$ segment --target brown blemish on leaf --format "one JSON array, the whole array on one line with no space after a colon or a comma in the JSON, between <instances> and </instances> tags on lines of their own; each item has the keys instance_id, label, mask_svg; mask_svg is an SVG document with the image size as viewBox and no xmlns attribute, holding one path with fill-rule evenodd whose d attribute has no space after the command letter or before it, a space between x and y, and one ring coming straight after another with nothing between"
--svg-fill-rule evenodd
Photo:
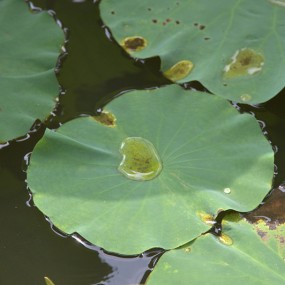
<instances>
[{"instance_id":1,"label":"brown blemish on leaf","mask_svg":"<svg viewBox=\"0 0 285 285\"><path fill-rule=\"evenodd\" d=\"M196 22L195 24L194 22L194 26L201 30L203 30L207 27L205 25L201 24L200 24Z\"/></svg>"},{"instance_id":2,"label":"brown blemish on leaf","mask_svg":"<svg viewBox=\"0 0 285 285\"><path fill-rule=\"evenodd\" d=\"M282 256L284 259L285 255L285 225L277 223L278 222L268 224L267 222L263 220L259 220L259 221L253 224L253 226L261 240L270 247L271 245L276 246L278 250L278 254Z\"/></svg>"},{"instance_id":3,"label":"brown blemish on leaf","mask_svg":"<svg viewBox=\"0 0 285 285\"><path fill-rule=\"evenodd\" d=\"M255 74L261 71L264 64L264 58L262 54L252 49L248 48L243 48L243 49L236 51L234 55L232 56L231 61L228 65L225 66L224 71L224 77L228 79L237 77L242 76L246 76Z\"/></svg>"},{"instance_id":4,"label":"brown blemish on leaf","mask_svg":"<svg viewBox=\"0 0 285 285\"><path fill-rule=\"evenodd\" d=\"M285 245L285 237L283 236L278 236L280 237L276 236L279 238L279 241L281 245Z\"/></svg>"},{"instance_id":5,"label":"brown blemish on leaf","mask_svg":"<svg viewBox=\"0 0 285 285\"><path fill-rule=\"evenodd\" d=\"M194 66L192 62L188 60L183 60L178 62L169 69L168 70L164 72L164 76L168 78L170 80L174 82L181 80L188 76L192 70Z\"/></svg>"},{"instance_id":6,"label":"brown blemish on leaf","mask_svg":"<svg viewBox=\"0 0 285 285\"><path fill-rule=\"evenodd\" d=\"M121 43L121 46L126 50L130 52L135 52L143 50L147 45L147 40L142 37L138 36L134 36L132 37L128 37L124 39Z\"/></svg>"},{"instance_id":7,"label":"brown blemish on leaf","mask_svg":"<svg viewBox=\"0 0 285 285\"><path fill-rule=\"evenodd\" d=\"M116 125L116 119L114 115L110 112L106 111L104 111L99 114L100 115L93 116L93 120L94 119L101 124L108 127L115 127Z\"/></svg>"},{"instance_id":8,"label":"brown blemish on leaf","mask_svg":"<svg viewBox=\"0 0 285 285\"><path fill-rule=\"evenodd\" d=\"M259 229L257 229L257 232L259 236L263 239L266 239L267 233L266 232Z\"/></svg>"}]
</instances>

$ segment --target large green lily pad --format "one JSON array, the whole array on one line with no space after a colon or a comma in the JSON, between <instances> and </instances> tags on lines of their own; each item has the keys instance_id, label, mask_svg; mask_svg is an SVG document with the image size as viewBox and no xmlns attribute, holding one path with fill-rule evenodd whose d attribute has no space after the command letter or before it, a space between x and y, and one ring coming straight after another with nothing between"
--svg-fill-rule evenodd
<instances>
[{"instance_id":1,"label":"large green lily pad","mask_svg":"<svg viewBox=\"0 0 285 285\"><path fill-rule=\"evenodd\" d=\"M191 284L191 285L206 284L210 285L227 284L238 285L242 284L253 285L269 284L276 285L284 284L285 280L284 262L285 254L285 229L284 225L279 225L275 228L271 228L263 222L260 222L256 225L252 225L244 220L237 223L232 222L228 224L224 231L225 238L231 239L233 243L230 245L223 244L218 238L209 234L200 237L188 247L167 252L162 256L150 277L146 285L159 284L170 285L178 283L182 285Z\"/></svg>"},{"instance_id":2,"label":"large green lily pad","mask_svg":"<svg viewBox=\"0 0 285 285\"><path fill-rule=\"evenodd\" d=\"M30 128L36 119L43 119L47 117L55 104L54 100L58 94L59 90L54 71L57 58L60 52L60 48L63 41L63 34L51 16L46 13L38 13L33 15L29 10L27 4L22 0L2 0L0 3L0 84L1 88L0 95L0 141L6 141L25 134Z\"/></svg>"},{"instance_id":3,"label":"large green lily pad","mask_svg":"<svg viewBox=\"0 0 285 285\"><path fill-rule=\"evenodd\" d=\"M109 126L98 122L92 117L76 119L62 126L56 132L47 130L45 136L37 145L32 155L28 175L28 184L34 195L35 204L62 230L68 233L77 232L93 243L111 251L128 254L141 252L152 247L174 248L196 237L211 227L203 219L208 220L207 214L215 215L220 208L231 208L241 211L249 211L259 204L271 187L271 181L273 173L273 152L270 145L263 135L257 122L251 115L238 113L225 99L205 93L185 90L176 85L149 91L135 91L125 94L111 102L106 109L110 114L104 117ZM126 150L127 138L142 138L152 144L163 166L151 180L137 181L140 175L130 179L118 169L124 155L128 156L132 149ZM155 166L158 162L146 154L145 165ZM140 160L146 150L142 147L133 159ZM140 169L144 172L144 163Z\"/></svg>"},{"instance_id":4,"label":"large green lily pad","mask_svg":"<svg viewBox=\"0 0 285 285\"><path fill-rule=\"evenodd\" d=\"M168 0L155 1L149 0L142 1L124 0L103 0L100 5L102 18L110 28L116 40L134 57L145 58L160 55L162 62L162 70L167 71L177 63L181 62L180 68L175 67L176 73L169 72L165 74L174 81L183 82L194 80L202 82L211 92L237 102L254 103L264 102L275 96L285 85L285 2L272 0L251 1L219 0L213 5L207 0L180 0L176 1Z\"/></svg>"}]
</instances>

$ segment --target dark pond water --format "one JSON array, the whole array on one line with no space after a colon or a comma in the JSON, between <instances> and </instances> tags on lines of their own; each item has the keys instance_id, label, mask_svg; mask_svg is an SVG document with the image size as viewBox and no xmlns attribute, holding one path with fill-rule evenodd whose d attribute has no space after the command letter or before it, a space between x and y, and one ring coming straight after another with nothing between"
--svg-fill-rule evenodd
<instances>
[{"instance_id":1,"label":"dark pond water","mask_svg":"<svg viewBox=\"0 0 285 285\"><path fill-rule=\"evenodd\" d=\"M1 228L0 243L0 285L37 285L44 284L43 276L48 276L58 285L86 285L97 284L120 285L144 283L148 275L163 252L161 249L154 249L137 256L119 256L109 253L85 241L78 235L67 236L54 228L47 218L35 207L25 182L26 176L25 171L29 153L45 131L45 126L38 121L27 135L0 147L0 199L1 207L0 224ZM99 16L98 2L89 0L84 1L58 0L32 0L31 6L50 11L65 29L66 39L65 48L68 54L62 53L57 70L57 75L61 88L58 105L46 123L49 128L56 128L59 124L83 115L93 115L103 106L113 98L129 90L150 88L170 84L159 72L160 64L159 58L144 60L133 60L113 41L109 31L103 24ZM285 195L278 186L285 180L285 113L283 109L285 101L285 89L279 95L272 100L259 106L239 106L242 111L253 112L261 124L264 132L276 150L275 160L277 168L273 184L273 191L262 206L247 215L253 221L262 215L267 219L285 221ZM192 82L186 87L204 90L203 86L196 82Z\"/></svg>"}]
</instances>

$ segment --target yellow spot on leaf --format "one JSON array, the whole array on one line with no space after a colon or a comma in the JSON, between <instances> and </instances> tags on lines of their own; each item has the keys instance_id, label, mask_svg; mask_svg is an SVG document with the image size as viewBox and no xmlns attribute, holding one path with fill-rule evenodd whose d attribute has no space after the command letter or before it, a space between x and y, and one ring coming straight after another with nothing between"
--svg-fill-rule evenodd
<instances>
[{"instance_id":1,"label":"yellow spot on leaf","mask_svg":"<svg viewBox=\"0 0 285 285\"><path fill-rule=\"evenodd\" d=\"M191 252L191 248L189 247L188 247L183 250L187 253L190 253Z\"/></svg>"},{"instance_id":2,"label":"yellow spot on leaf","mask_svg":"<svg viewBox=\"0 0 285 285\"><path fill-rule=\"evenodd\" d=\"M202 212L198 213L198 214L203 222L209 225L212 225L216 223L216 222L213 216L204 212Z\"/></svg>"},{"instance_id":3,"label":"yellow spot on leaf","mask_svg":"<svg viewBox=\"0 0 285 285\"><path fill-rule=\"evenodd\" d=\"M225 66L224 71L224 77L227 79L235 78L237 77L244 76L253 75L261 71L264 64L264 58L262 54L252 49L248 48L243 48L243 49L236 51L236 52L231 59L231 62L227 65Z\"/></svg>"},{"instance_id":4,"label":"yellow spot on leaf","mask_svg":"<svg viewBox=\"0 0 285 285\"><path fill-rule=\"evenodd\" d=\"M243 102L247 102L251 100L252 98L252 96L248 94L244 94L240 96L240 97Z\"/></svg>"},{"instance_id":5,"label":"yellow spot on leaf","mask_svg":"<svg viewBox=\"0 0 285 285\"><path fill-rule=\"evenodd\" d=\"M220 237L219 235L219 241L225 245L228 245L229 246L233 244L233 242L232 238L227 235L223 233L222 233Z\"/></svg>"},{"instance_id":6,"label":"yellow spot on leaf","mask_svg":"<svg viewBox=\"0 0 285 285\"><path fill-rule=\"evenodd\" d=\"M163 264L164 270L168 271L167 270L171 269L172 266L168 263L166 262Z\"/></svg>"},{"instance_id":7,"label":"yellow spot on leaf","mask_svg":"<svg viewBox=\"0 0 285 285\"><path fill-rule=\"evenodd\" d=\"M124 39L121 41L121 45L126 51L131 52L137 52L143 50L148 45L147 40L142 37L138 36L134 36L132 37L128 37Z\"/></svg>"},{"instance_id":8,"label":"yellow spot on leaf","mask_svg":"<svg viewBox=\"0 0 285 285\"><path fill-rule=\"evenodd\" d=\"M187 60L183 60L181 61L180 61L171 67L171 68L164 72L164 76L168 78L170 80L175 82L183 79L189 75L192 70L194 66L192 62Z\"/></svg>"},{"instance_id":9,"label":"yellow spot on leaf","mask_svg":"<svg viewBox=\"0 0 285 285\"><path fill-rule=\"evenodd\" d=\"M114 115L110 112L106 111L104 111L99 115L93 116L94 119L98 122L106 126L111 127L115 127L116 125L116 119Z\"/></svg>"}]
</instances>

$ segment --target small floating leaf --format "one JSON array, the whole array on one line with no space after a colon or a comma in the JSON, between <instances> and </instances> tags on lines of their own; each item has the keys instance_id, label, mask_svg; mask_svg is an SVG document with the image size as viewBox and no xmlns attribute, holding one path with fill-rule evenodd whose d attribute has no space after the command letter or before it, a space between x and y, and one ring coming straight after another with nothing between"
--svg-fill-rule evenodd
<instances>
[{"instance_id":1,"label":"small floating leaf","mask_svg":"<svg viewBox=\"0 0 285 285\"><path fill-rule=\"evenodd\" d=\"M48 277L44 277L46 284L47 285L55 285Z\"/></svg>"},{"instance_id":2,"label":"small floating leaf","mask_svg":"<svg viewBox=\"0 0 285 285\"><path fill-rule=\"evenodd\" d=\"M133 91L120 96L107 105L108 111L116 116L116 127L110 128L95 122L93 118L80 118L69 122L60 127L56 132L47 130L45 136L37 145L32 154L28 174L28 184L34 195L35 204L48 216L57 227L68 233L78 232L89 241L110 251L128 254L138 253L154 247L173 248L180 246L210 229L213 223L204 223L199 213L215 214L220 208L244 211L250 210L260 203L271 187L274 166L272 148L261 132L258 122L251 115L238 113L227 101L219 97L200 92L186 91L176 84L162 88L146 91ZM126 178L133 171L143 173L153 172L147 181L138 181ZM226 187L233 189L230 195L225 195L224 191ZM120 164L125 176L117 169ZM126 156L122 163L122 154ZM138 165L132 159L138 159ZM143 163L146 159L150 164Z\"/></svg>"},{"instance_id":3,"label":"small floating leaf","mask_svg":"<svg viewBox=\"0 0 285 285\"><path fill-rule=\"evenodd\" d=\"M201 0L197 1L187 0L176 1L170 0L158 1L149 0L139 1L127 0L123 1L113 0L105 0L100 2L101 15L105 24L111 29L113 35L118 42L132 34L144 35L148 42L148 47L138 54L134 54L135 57L146 58L157 56L161 57L161 70L165 71L179 62L189 58L196 66L189 72L183 72L183 76L171 78L167 70L166 75L170 80L181 83L196 80L202 83L208 90L217 95L238 102L242 103L241 94L250 94L251 98L246 103L255 104L267 101L283 89L285 85L285 21L284 10L285 4L284 0L260 0L257 5L255 1L216 0L214 5L210 4L209 0ZM116 9L116 16L110 13ZM151 7L151 13L147 9ZM231 62L233 57L235 62Z\"/></svg>"}]
</instances>

